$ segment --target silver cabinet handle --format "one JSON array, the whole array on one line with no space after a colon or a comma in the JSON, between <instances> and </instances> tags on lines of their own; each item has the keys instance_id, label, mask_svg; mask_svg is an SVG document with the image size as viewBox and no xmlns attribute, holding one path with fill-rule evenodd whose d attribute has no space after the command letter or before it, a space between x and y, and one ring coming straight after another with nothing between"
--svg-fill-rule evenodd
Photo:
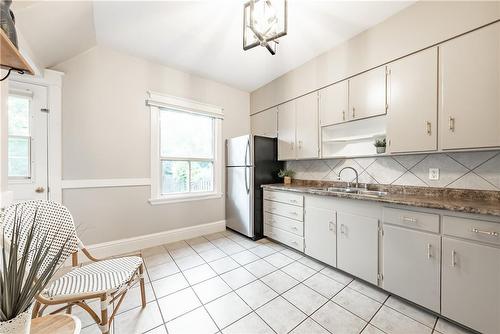
<instances>
[{"instance_id":1,"label":"silver cabinet handle","mask_svg":"<svg viewBox=\"0 0 500 334\"><path fill-rule=\"evenodd\" d=\"M356 113L355 115L355 109L353 106L352 111L352 117L355 118L356 116L355 117Z\"/></svg>"},{"instance_id":2,"label":"silver cabinet handle","mask_svg":"<svg viewBox=\"0 0 500 334\"><path fill-rule=\"evenodd\" d=\"M431 250L432 246L429 242L427 249L427 256L429 260L430 258L431 260L432 256Z\"/></svg>"},{"instance_id":3,"label":"silver cabinet handle","mask_svg":"<svg viewBox=\"0 0 500 334\"><path fill-rule=\"evenodd\" d=\"M499 236L499 233L494 231L488 231L480 230L476 228L472 228L471 232L479 234L482 234L490 236L497 237Z\"/></svg>"},{"instance_id":4,"label":"silver cabinet handle","mask_svg":"<svg viewBox=\"0 0 500 334\"><path fill-rule=\"evenodd\" d=\"M302 142L303 141L299 140L298 145L298 149L301 150L302 148Z\"/></svg>"},{"instance_id":5,"label":"silver cabinet handle","mask_svg":"<svg viewBox=\"0 0 500 334\"><path fill-rule=\"evenodd\" d=\"M341 224L340 229L341 234L345 234L344 225L345 224Z\"/></svg>"},{"instance_id":6,"label":"silver cabinet handle","mask_svg":"<svg viewBox=\"0 0 500 334\"><path fill-rule=\"evenodd\" d=\"M291 203L298 203L297 200L290 200Z\"/></svg>"},{"instance_id":7,"label":"silver cabinet handle","mask_svg":"<svg viewBox=\"0 0 500 334\"><path fill-rule=\"evenodd\" d=\"M417 219L416 218L406 217L404 216L400 218L402 219L402 220L406 222L416 223L417 221Z\"/></svg>"},{"instance_id":8,"label":"silver cabinet handle","mask_svg":"<svg viewBox=\"0 0 500 334\"><path fill-rule=\"evenodd\" d=\"M329 231L334 231L335 227L335 226L334 222L330 221L329 224Z\"/></svg>"},{"instance_id":9,"label":"silver cabinet handle","mask_svg":"<svg viewBox=\"0 0 500 334\"><path fill-rule=\"evenodd\" d=\"M297 212L289 212L289 214L295 215L299 215L298 214Z\"/></svg>"},{"instance_id":10,"label":"silver cabinet handle","mask_svg":"<svg viewBox=\"0 0 500 334\"><path fill-rule=\"evenodd\" d=\"M450 129L453 133L455 130L455 118L450 116L449 119L449 131Z\"/></svg>"},{"instance_id":11,"label":"silver cabinet handle","mask_svg":"<svg viewBox=\"0 0 500 334\"><path fill-rule=\"evenodd\" d=\"M426 124L427 134L430 135L431 135L431 122L427 121L426 120Z\"/></svg>"},{"instance_id":12,"label":"silver cabinet handle","mask_svg":"<svg viewBox=\"0 0 500 334\"><path fill-rule=\"evenodd\" d=\"M298 245L299 244L295 241L291 241L292 244Z\"/></svg>"},{"instance_id":13,"label":"silver cabinet handle","mask_svg":"<svg viewBox=\"0 0 500 334\"><path fill-rule=\"evenodd\" d=\"M345 110L342 110L342 120L345 121L346 119L346 115Z\"/></svg>"},{"instance_id":14,"label":"silver cabinet handle","mask_svg":"<svg viewBox=\"0 0 500 334\"><path fill-rule=\"evenodd\" d=\"M456 251L454 250L452 250L451 255L451 266L454 267L456 266Z\"/></svg>"},{"instance_id":15,"label":"silver cabinet handle","mask_svg":"<svg viewBox=\"0 0 500 334\"><path fill-rule=\"evenodd\" d=\"M294 226L290 228L293 230L298 231L298 228Z\"/></svg>"}]
</instances>

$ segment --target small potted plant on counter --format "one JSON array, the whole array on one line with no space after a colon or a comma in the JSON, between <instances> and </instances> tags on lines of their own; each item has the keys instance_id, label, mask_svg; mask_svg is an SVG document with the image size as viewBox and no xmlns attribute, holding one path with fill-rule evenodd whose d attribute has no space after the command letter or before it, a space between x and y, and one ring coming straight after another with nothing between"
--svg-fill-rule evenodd
<instances>
[{"instance_id":1,"label":"small potted plant on counter","mask_svg":"<svg viewBox=\"0 0 500 334\"><path fill-rule=\"evenodd\" d=\"M281 169L278 174L278 176L283 178L284 180L284 184L291 184L292 178L294 176L295 172L289 169Z\"/></svg>"},{"instance_id":2,"label":"small potted plant on counter","mask_svg":"<svg viewBox=\"0 0 500 334\"><path fill-rule=\"evenodd\" d=\"M381 154L386 152L386 138L382 138L384 139L376 139L374 145L376 148L376 150L377 154Z\"/></svg>"}]
</instances>

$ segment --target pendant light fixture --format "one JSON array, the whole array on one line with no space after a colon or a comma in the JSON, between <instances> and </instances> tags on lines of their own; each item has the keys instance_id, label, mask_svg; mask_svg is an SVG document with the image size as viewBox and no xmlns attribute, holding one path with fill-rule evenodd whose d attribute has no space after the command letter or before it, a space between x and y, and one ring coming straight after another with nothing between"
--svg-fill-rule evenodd
<instances>
[{"instance_id":1,"label":"pendant light fixture","mask_svg":"<svg viewBox=\"0 0 500 334\"><path fill-rule=\"evenodd\" d=\"M243 48L244 50L248 50L259 45L265 47L273 56L276 52L276 47L279 42L278 38L285 36L287 33L287 0L251 0L244 4Z\"/></svg>"}]
</instances>

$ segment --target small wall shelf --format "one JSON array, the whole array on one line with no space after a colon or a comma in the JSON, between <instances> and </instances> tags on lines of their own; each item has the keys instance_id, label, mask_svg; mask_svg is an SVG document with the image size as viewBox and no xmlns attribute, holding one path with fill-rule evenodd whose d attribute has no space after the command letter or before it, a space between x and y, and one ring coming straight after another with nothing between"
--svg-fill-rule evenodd
<instances>
[{"instance_id":1,"label":"small wall shelf","mask_svg":"<svg viewBox=\"0 0 500 334\"><path fill-rule=\"evenodd\" d=\"M9 39L5 33L1 28L0 30L0 67L4 69L26 73L32 75L35 73L29 64L19 51Z\"/></svg>"}]
</instances>

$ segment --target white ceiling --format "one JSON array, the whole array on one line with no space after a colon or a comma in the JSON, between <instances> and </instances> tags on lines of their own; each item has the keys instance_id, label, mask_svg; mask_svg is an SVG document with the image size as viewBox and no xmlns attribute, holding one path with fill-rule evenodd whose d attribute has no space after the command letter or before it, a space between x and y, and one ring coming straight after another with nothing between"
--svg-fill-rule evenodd
<instances>
[{"instance_id":1,"label":"white ceiling","mask_svg":"<svg viewBox=\"0 0 500 334\"><path fill-rule=\"evenodd\" d=\"M272 56L265 48L259 47L244 52L242 47L243 0L206 0L202 1L130 1L58 2L46 1L18 8L16 13L20 28L34 53L43 61L43 65L52 66L96 44L113 48L169 66L215 80L248 91L252 91L318 55L391 16L414 1L345 1L289 0L288 5L289 10L288 35L281 38L276 56Z\"/></svg>"}]
</instances>

